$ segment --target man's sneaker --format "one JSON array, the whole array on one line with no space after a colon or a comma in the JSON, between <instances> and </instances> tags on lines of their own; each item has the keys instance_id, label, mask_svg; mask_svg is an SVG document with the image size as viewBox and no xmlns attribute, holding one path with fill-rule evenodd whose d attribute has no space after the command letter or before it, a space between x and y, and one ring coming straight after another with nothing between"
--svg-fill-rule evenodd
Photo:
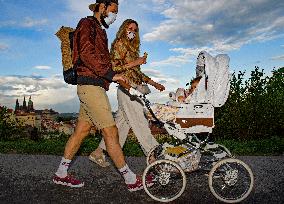
<instances>
[{"instance_id":1,"label":"man's sneaker","mask_svg":"<svg viewBox=\"0 0 284 204\"><path fill-rule=\"evenodd\" d=\"M136 176L136 183L132 184L127 184L127 186L128 190L132 192L136 191L141 190L143 189L142 178L140 176Z\"/></svg>"},{"instance_id":2,"label":"man's sneaker","mask_svg":"<svg viewBox=\"0 0 284 204\"><path fill-rule=\"evenodd\" d=\"M58 184L67 186L72 187L82 187L84 186L84 182L82 182L68 175L66 177L62 178L55 175L53 178L53 182L56 184Z\"/></svg>"},{"instance_id":3,"label":"man's sneaker","mask_svg":"<svg viewBox=\"0 0 284 204\"><path fill-rule=\"evenodd\" d=\"M152 175L147 175L146 178L146 183L147 187L150 187L154 185L154 176Z\"/></svg>"}]
</instances>

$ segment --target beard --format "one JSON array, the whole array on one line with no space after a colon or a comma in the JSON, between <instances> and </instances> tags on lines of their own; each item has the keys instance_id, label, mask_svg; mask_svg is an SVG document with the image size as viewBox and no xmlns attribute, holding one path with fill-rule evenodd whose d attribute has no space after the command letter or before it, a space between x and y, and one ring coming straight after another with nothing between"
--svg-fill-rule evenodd
<instances>
[{"instance_id":1,"label":"beard","mask_svg":"<svg viewBox=\"0 0 284 204\"><path fill-rule=\"evenodd\" d=\"M101 14L100 19L102 24L107 30L109 27L109 25L107 25L104 19L106 18L102 15Z\"/></svg>"}]
</instances>

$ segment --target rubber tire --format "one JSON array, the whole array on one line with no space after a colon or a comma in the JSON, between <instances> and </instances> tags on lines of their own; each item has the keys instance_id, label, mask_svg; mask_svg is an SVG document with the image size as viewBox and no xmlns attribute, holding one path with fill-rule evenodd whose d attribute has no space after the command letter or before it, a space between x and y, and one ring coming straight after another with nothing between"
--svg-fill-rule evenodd
<instances>
[{"instance_id":1,"label":"rubber tire","mask_svg":"<svg viewBox=\"0 0 284 204\"><path fill-rule=\"evenodd\" d=\"M254 177L252 171L248 165L242 161L238 159L232 158L227 158L229 159L225 159L221 160L214 165L209 173L208 180L210 190L213 195L219 200L226 203L236 203L240 202L246 198L248 197L248 196L251 192L253 188L254 184ZM248 172L250 176L251 181L249 189L246 194L242 197L238 199L234 200L227 200L223 198L216 194L216 193L212 185L212 178L214 173L216 169L225 163L228 163L226 162L230 163L234 162L242 165Z\"/></svg>"},{"instance_id":2,"label":"rubber tire","mask_svg":"<svg viewBox=\"0 0 284 204\"><path fill-rule=\"evenodd\" d=\"M143 173L142 180L144 189L149 196L153 199L160 202L170 202L180 197L183 193L185 189L186 185L186 176L182 168L175 162L168 160L164 159L162 160L158 160L147 166ZM161 199L154 196L150 193L147 187L146 182L146 175L150 168L151 168L155 165L160 164L162 163L167 163L172 165L176 167L180 172L182 176L182 180L183 184L181 189L179 193L174 197L169 199Z\"/></svg>"}]
</instances>

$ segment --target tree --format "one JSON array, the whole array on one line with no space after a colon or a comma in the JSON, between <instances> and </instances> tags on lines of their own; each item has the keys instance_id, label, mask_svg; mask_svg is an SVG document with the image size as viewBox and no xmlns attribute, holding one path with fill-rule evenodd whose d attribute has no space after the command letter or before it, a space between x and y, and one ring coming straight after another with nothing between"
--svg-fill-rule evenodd
<instances>
[{"instance_id":1,"label":"tree","mask_svg":"<svg viewBox=\"0 0 284 204\"><path fill-rule=\"evenodd\" d=\"M10 112L9 111L6 107L0 107L0 139L3 140L9 140L15 138L21 134L21 128L17 126L16 122L13 119Z\"/></svg>"}]
</instances>

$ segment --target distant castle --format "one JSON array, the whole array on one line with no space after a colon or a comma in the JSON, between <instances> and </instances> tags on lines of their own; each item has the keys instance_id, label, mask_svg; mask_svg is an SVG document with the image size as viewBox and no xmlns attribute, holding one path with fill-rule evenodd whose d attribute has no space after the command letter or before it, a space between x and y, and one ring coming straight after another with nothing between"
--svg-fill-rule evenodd
<instances>
[{"instance_id":1,"label":"distant castle","mask_svg":"<svg viewBox=\"0 0 284 204\"><path fill-rule=\"evenodd\" d=\"M16 121L20 123L24 126L26 126L37 127L40 131L42 126L47 121L54 121L56 118L58 114L58 112L57 112L52 109L39 110L35 110L34 107L33 102L30 95L28 102L27 104L26 99L26 97L24 97L23 103L21 106L18 99L16 99L15 109L14 113Z\"/></svg>"},{"instance_id":2,"label":"distant castle","mask_svg":"<svg viewBox=\"0 0 284 204\"><path fill-rule=\"evenodd\" d=\"M27 107L26 101L24 96L23 106L22 104L21 107L17 98L15 108L15 113L22 112L26 113L30 113L35 111L33 105L33 101L31 99L31 95L29 98L28 105Z\"/></svg>"}]
</instances>

